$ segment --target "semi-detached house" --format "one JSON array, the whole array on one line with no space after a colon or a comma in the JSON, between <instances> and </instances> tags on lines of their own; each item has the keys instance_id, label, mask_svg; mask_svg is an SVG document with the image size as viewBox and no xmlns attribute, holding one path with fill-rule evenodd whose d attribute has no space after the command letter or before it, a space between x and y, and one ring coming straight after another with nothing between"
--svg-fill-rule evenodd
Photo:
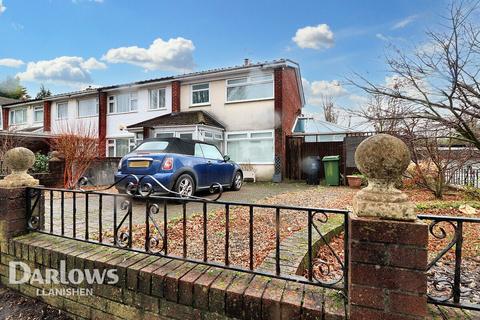
<instances>
[{"instance_id":1,"label":"semi-detached house","mask_svg":"<svg viewBox=\"0 0 480 320\"><path fill-rule=\"evenodd\" d=\"M94 128L100 138L100 157L122 157L144 139L154 137L176 137L196 139L213 143L223 152L239 163L254 166L258 179L269 180L282 177L285 169L285 147L286 135L291 134L296 119L305 103L299 65L290 60L282 59L273 61L253 64L246 60L243 65L117 85L55 95L42 100L32 100L7 104L2 107L3 130L15 130L56 134L68 128Z\"/></svg>"}]
</instances>

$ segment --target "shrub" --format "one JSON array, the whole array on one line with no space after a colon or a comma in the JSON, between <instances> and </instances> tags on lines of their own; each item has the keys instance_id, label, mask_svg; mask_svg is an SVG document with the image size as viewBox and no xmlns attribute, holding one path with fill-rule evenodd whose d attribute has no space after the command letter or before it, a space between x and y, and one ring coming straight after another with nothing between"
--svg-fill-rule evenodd
<instances>
[{"instance_id":1,"label":"shrub","mask_svg":"<svg viewBox=\"0 0 480 320\"><path fill-rule=\"evenodd\" d=\"M32 172L37 173L44 173L49 171L49 163L50 157L47 155L42 154L39 152L38 151L35 155L35 160L34 164L32 168Z\"/></svg>"},{"instance_id":2,"label":"shrub","mask_svg":"<svg viewBox=\"0 0 480 320\"><path fill-rule=\"evenodd\" d=\"M465 197L468 200L480 200L480 188L476 188L470 185L469 185L464 188Z\"/></svg>"}]
</instances>

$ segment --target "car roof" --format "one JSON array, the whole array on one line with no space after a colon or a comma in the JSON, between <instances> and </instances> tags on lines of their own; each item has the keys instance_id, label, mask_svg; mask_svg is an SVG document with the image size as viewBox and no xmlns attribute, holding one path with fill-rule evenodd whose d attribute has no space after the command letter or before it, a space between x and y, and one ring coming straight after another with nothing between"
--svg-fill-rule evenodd
<instances>
[{"instance_id":1,"label":"car roof","mask_svg":"<svg viewBox=\"0 0 480 320\"><path fill-rule=\"evenodd\" d=\"M143 140L142 144L146 142L165 141L169 143L167 148L163 151L166 153L175 153L187 155L194 155L194 149L195 143L200 143L210 145L216 147L215 145L205 142L197 140L190 139L172 138L150 138Z\"/></svg>"}]
</instances>

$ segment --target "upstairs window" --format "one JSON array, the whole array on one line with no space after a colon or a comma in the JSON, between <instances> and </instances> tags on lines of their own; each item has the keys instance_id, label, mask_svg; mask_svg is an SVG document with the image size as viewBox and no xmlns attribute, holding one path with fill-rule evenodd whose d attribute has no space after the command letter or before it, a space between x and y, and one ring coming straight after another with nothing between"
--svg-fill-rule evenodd
<instances>
[{"instance_id":1,"label":"upstairs window","mask_svg":"<svg viewBox=\"0 0 480 320\"><path fill-rule=\"evenodd\" d=\"M10 110L10 124L15 125L25 124L27 121L27 109L25 108L21 108L23 109L16 109Z\"/></svg>"},{"instance_id":2,"label":"upstairs window","mask_svg":"<svg viewBox=\"0 0 480 320\"><path fill-rule=\"evenodd\" d=\"M123 113L137 111L138 109L138 97L136 92L131 92L129 93L118 94L114 96L109 96L108 101L109 113Z\"/></svg>"},{"instance_id":3,"label":"upstairs window","mask_svg":"<svg viewBox=\"0 0 480 320\"><path fill-rule=\"evenodd\" d=\"M78 117L90 117L98 115L99 106L98 103L98 98L91 98L93 99L88 99L78 100Z\"/></svg>"},{"instance_id":4,"label":"upstairs window","mask_svg":"<svg viewBox=\"0 0 480 320\"><path fill-rule=\"evenodd\" d=\"M43 106L35 106L34 109L34 122L43 122L44 119L43 118L44 110Z\"/></svg>"},{"instance_id":5,"label":"upstairs window","mask_svg":"<svg viewBox=\"0 0 480 320\"><path fill-rule=\"evenodd\" d=\"M68 119L68 104L67 102L63 102L61 103L57 103L57 119L60 120Z\"/></svg>"},{"instance_id":6,"label":"upstairs window","mask_svg":"<svg viewBox=\"0 0 480 320\"><path fill-rule=\"evenodd\" d=\"M274 97L273 80L273 75L262 75L258 76L254 76L232 79L227 80L227 102L234 102L254 100L268 99L272 99Z\"/></svg>"},{"instance_id":7,"label":"upstairs window","mask_svg":"<svg viewBox=\"0 0 480 320\"><path fill-rule=\"evenodd\" d=\"M149 102L150 109L154 110L155 109L164 109L166 108L165 99L165 88L161 88L159 89L155 89L149 90L149 96L150 104Z\"/></svg>"},{"instance_id":8,"label":"upstairs window","mask_svg":"<svg viewBox=\"0 0 480 320\"><path fill-rule=\"evenodd\" d=\"M192 106L201 105L205 105L210 103L209 96L209 83L203 83L201 84L195 84L191 86L191 94L192 92L191 100L191 104Z\"/></svg>"}]
</instances>

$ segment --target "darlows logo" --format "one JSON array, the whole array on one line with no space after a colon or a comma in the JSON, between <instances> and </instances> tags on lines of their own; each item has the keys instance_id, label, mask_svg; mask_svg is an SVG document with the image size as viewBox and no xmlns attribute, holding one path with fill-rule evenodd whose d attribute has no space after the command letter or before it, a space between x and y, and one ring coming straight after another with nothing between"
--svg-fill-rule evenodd
<instances>
[{"instance_id":1,"label":"darlows logo","mask_svg":"<svg viewBox=\"0 0 480 320\"><path fill-rule=\"evenodd\" d=\"M78 285L85 283L90 285L95 284L108 284L112 285L117 283L119 279L116 269L106 269L102 271L97 269L89 270L73 269L67 272L66 267L66 262L62 259L59 270L55 269L46 268L43 276L40 269L36 268L32 270L26 263L17 261L9 261L9 283L16 285L20 284L45 285L53 284L74 285ZM89 295L93 294L92 289L76 288L65 288L63 289L37 289L37 295ZM17 278L17 272L19 269L24 274L19 278Z\"/></svg>"}]
</instances>

